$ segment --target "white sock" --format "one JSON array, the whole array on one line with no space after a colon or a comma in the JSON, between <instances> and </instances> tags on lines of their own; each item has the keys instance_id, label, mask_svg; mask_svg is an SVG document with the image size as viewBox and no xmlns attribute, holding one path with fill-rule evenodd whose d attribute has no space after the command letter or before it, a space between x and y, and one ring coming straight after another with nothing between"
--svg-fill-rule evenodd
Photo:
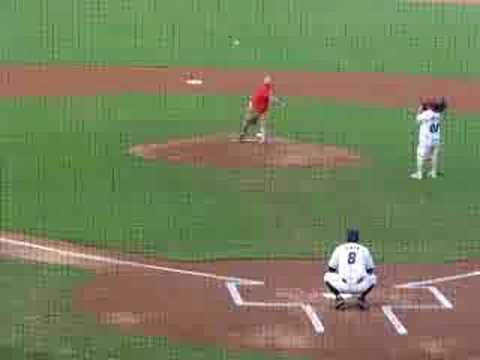
<instances>
[{"instance_id":1,"label":"white sock","mask_svg":"<svg viewBox=\"0 0 480 360\"><path fill-rule=\"evenodd\" d=\"M423 174L423 168L424 160L422 156L417 156L417 172L419 175Z\"/></svg>"},{"instance_id":2,"label":"white sock","mask_svg":"<svg viewBox=\"0 0 480 360\"><path fill-rule=\"evenodd\" d=\"M438 170L439 154L439 149L437 148L435 148L432 155L432 167L431 172L436 175Z\"/></svg>"},{"instance_id":3,"label":"white sock","mask_svg":"<svg viewBox=\"0 0 480 360\"><path fill-rule=\"evenodd\" d=\"M264 137L265 135L265 124L263 120L260 125L260 132Z\"/></svg>"}]
</instances>

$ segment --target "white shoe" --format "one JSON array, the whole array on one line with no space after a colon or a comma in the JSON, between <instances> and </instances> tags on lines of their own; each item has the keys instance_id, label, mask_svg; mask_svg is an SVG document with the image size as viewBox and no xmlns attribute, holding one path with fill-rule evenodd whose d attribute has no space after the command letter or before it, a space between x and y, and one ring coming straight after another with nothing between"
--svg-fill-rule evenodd
<instances>
[{"instance_id":1,"label":"white shoe","mask_svg":"<svg viewBox=\"0 0 480 360\"><path fill-rule=\"evenodd\" d=\"M410 175L411 180L412 179L422 180L423 179L423 175L420 173L416 172Z\"/></svg>"},{"instance_id":2,"label":"white shoe","mask_svg":"<svg viewBox=\"0 0 480 360\"><path fill-rule=\"evenodd\" d=\"M260 132L256 134L256 138L258 143L263 144L265 141L265 135L261 132Z\"/></svg>"},{"instance_id":3,"label":"white shoe","mask_svg":"<svg viewBox=\"0 0 480 360\"><path fill-rule=\"evenodd\" d=\"M436 172L431 171L431 172L428 173L428 177L432 178L433 179L437 178L438 176Z\"/></svg>"}]
</instances>

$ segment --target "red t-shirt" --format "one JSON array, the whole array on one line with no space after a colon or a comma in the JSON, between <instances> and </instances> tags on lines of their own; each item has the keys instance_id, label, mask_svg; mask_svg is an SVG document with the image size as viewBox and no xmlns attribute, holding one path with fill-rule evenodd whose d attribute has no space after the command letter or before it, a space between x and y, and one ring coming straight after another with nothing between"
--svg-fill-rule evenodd
<instances>
[{"instance_id":1,"label":"red t-shirt","mask_svg":"<svg viewBox=\"0 0 480 360\"><path fill-rule=\"evenodd\" d=\"M270 95L271 97L273 91L272 86L271 84L262 84L256 91L253 97L252 98L252 103L253 109L257 112L261 114L263 114L268 111L268 110L270 103Z\"/></svg>"}]
</instances>

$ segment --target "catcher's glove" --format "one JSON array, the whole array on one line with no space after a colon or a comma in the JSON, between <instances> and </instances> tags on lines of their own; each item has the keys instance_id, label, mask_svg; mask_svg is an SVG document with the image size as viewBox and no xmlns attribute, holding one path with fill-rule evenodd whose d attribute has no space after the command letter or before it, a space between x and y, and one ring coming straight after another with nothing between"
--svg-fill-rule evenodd
<instances>
[{"instance_id":1,"label":"catcher's glove","mask_svg":"<svg viewBox=\"0 0 480 360\"><path fill-rule=\"evenodd\" d=\"M447 110L448 106L447 100L443 97L441 97L437 103L435 105L434 110L437 112L441 113Z\"/></svg>"}]
</instances>

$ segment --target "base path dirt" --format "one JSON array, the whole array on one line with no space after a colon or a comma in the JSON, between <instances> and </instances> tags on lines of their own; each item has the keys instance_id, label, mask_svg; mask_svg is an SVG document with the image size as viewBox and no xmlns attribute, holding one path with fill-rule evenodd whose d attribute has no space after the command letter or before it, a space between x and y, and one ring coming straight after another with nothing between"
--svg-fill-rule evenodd
<instances>
[{"instance_id":1,"label":"base path dirt","mask_svg":"<svg viewBox=\"0 0 480 360\"><path fill-rule=\"evenodd\" d=\"M0 256L47 263L63 263L95 271L96 277L75 290L74 309L96 315L99 325L118 328L124 334L135 335L167 336L171 342L223 346L232 349L243 349L310 356L314 359L349 360L353 358L418 360L425 359L478 359L480 355L480 343L477 339L480 313L476 300L480 293L480 277L479 264L468 262L438 265L385 265L378 269L379 285L370 296L371 307L366 313L354 308L339 312L334 310L330 299L326 297L321 278L325 265L320 261L223 261L203 263L174 262L136 256L128 256L62 242L27 238L19 234L2 233L0 237ZM409 287L397 289L396 285L408 283ZM399 334L401 325L407 333ZM395 316L395 322L386 316Z\"/></svg>"},{"instance_id":2,"label":"base path dirt","mask_svg":"<svg viewBox=\"0 0 480 360\"><path fill-rule=\"evenodd\" d=\"M229 69L161 67L111 67L51 65L47 66L0 65L0 97L29 96L92 96L97 95L135 93L166 94L241 95L249 95L264 76L264 71L240 69ZM279 95L287 96L308 97L343 103L375 105L385 107L417 107L421 96L448 96L453 111L464 112L480 112L480 104L477 100L477 96L480 92L480 79L473 78L445 77L436 77L425 75L391 74L385 73L331 73L291 71L287 72L272 72ZM190 79L201 80L201 84L191 85L185 80Z\"/></svg>"},{"instance_id":3,"label":"base path dirt","mask_svg":"<svg viewBox=\"0 0 480 360\"><path fill-rule=\"evenodd\" d=\"M148 160L165 160L173 163L186 164L192 164L196 166L209 166L225 168L285 168L300 167L304 168L315 167L335 167L355 164L360 162L360 155L349 150L330 145L300 143L277 138L269 139L264 143L250 142L240 143L237 138L221 135L216 136L202 137L187 139L172 139L164 144L143 144L132 147L130 153Z\"/></svg>"}]
</instances>

